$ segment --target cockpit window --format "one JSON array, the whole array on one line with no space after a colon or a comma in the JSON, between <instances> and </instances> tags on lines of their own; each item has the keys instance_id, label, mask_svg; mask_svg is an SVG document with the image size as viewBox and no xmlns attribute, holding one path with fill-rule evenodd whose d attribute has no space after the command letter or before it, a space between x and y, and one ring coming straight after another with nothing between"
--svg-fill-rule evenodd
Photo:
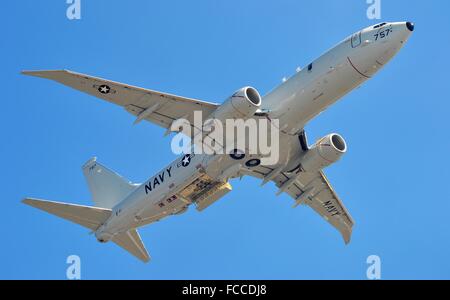
<instances>
[{"instance_id":1,"label":"cockpit window","mask_svg":"<svg viewBox=\"0 0 450 300\"><path fill-rule=\"evenodd\" d=\"M387 24L388 23L385 22L378 24L373 27L373 29L376 29L381 27Z\"/></svg>"},{"instance_id":2,"label":"cockpit window","mask_svg":"<svg viewBox=\"0 0 450 300\"><path fill-rule=\"evenodd\" d=\"M309 64L307 68L309 70L307 71L312 71L313 66L312 62L311 64Z\"/></svg>"},{"instance_id":3,"label":"cockpit window","mask_svg":"<svg viewBox=\"0 0 450 300\"><path fill-rule=\"evenodd\" d=\"M361 43L361 32L354 34L351 39L351 43L353 49L354 48L358 47Z\"/></svg>"}]
</instances>

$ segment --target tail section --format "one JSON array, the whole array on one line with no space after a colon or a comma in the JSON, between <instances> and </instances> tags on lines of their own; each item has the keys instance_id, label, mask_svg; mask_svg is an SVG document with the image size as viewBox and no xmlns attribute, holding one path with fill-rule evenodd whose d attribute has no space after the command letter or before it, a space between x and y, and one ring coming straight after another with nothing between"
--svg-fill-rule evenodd
<instances>
[{"instance_id":1,"label":"tail section","mask_svg":"<svg viewBox=\"0 0 450 300\"><path fill-rule=\"evenodd\" d=\"M107 209L94 207L71 204L28 198L23 200L23 203L70 221L92 230L95 231L111 216L111 209ZM124 233L118 234L113 237L112 241L139 259L145 262L149 261L150 257L136 229L132 229Z\"/></svg>"},{"instance_id":2,"label":"tail section","mask_svg":"<svg viewBox=\"0 0 450 300\"><path fill-rule=\"evenodd\" d=\"M98 229L111 215L111 210L107 209L63 203L59 202L54 202L50 201L28 198L24 200L23 199L23 203L47 212L80 225L90 229L94 231Z\"/></svg>"},{"instance_id":3,"label":"tail section","mask_svg":"<svg viewBox=\"0 0 450 300\"><path fill-rule=\"evenodd\" d=\"M134 190L137 186L128 181L116 173L99 163L93 158L86 163L82 168L92 195L93 201L97 207L86 206L28 198L22 201L23 203L47 212L80 225L97 232L102 225L111 217L112 212L112 208ZM150 258L140 237L136 229L131 229L124 233L115 234L112 238L113 242L144 262L148 262Z\"/></svg>"},{"instance_id":4,"label":"tail section","mask_svg":"<svg viewBox=\"0 0 450 300\"><path fill-rule=\"evenodd\" d=\"M124 233L119 234L113 237L112 241L139 259L144 262L147 262L151 259L136 229L132 229Z\"/></svg>"},{"instance_id":5,"label":"tail section","mask_svg":"<svg viewBox=\"0 0 450 300\"><path fill-rule=\"evenodd\" d=\"M96 158L93 158L86 163L82 168L90 190L92 195L93 201L96 206L110 209L125 198L128 194L136 188L136 186L118 174L97 162Z\"/></svg>"}]
</instances>

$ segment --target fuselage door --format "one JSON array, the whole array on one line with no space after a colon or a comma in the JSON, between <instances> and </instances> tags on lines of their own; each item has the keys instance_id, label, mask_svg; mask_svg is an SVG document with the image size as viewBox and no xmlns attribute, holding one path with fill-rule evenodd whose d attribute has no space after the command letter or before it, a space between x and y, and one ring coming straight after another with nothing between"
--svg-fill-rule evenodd
<instances>
[{"instance_id":1,"label":"fuselage door","mask_svg":"<svg viewBox=\"0 0 450 300\"><path fill-rule=\"evenodd\" d=\"M361 32L357 32L359 33L354 34L351 39L351 43L353 49L354 48L358 47L361 43Z\"/></svg>"}]
</instances>

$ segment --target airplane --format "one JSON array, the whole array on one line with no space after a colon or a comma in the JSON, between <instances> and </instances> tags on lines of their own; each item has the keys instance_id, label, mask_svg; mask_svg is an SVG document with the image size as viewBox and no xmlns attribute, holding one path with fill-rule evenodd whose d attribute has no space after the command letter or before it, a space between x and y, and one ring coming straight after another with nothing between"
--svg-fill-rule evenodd
<instances>
[{"instance_id":1,"label":"airplane","mask_svg":"<svg viewBox=\"0 0 450 300\"><path fill-rule=\"evenodd\" d=\"M247 149L235 149L229 153L212 155L188 153L178 158L142 184L132 183L92 158L82 168L95 206L87 206L29 198L22 202L90 229L100 243L113 242L144 262L148 262L150 257L136 229L170 216L184 213L193 203L198 211L203 211L232 190L229 180L245 176L252 176L262 180L262 185L272 181L279 189L277 195L287 193L294 201L294 207L301 205L309 206L340 232L346 244L350 242L354 221L324 174L323 169L337 162L347 151L347 144L341 135L333 133L322 138L309 147L304 128L308 122L342 97L361 85L373 76L395 56L408 40L415 28L413 22L384 22L364 29L349 36L263 97L252 87L245 87L239 90L221 104L207 102L146 89L64 70L22 71L23 74L52 80L120 106L136 117L135 123L146 121L156 124L171 132L173 123L183 118L191 122L195 111L200 111L206 116L225 116L251 118L279 119L281 149L277 164L269 166L262 164L259 153L248 153Z\"/></svg>"}]
</instances>

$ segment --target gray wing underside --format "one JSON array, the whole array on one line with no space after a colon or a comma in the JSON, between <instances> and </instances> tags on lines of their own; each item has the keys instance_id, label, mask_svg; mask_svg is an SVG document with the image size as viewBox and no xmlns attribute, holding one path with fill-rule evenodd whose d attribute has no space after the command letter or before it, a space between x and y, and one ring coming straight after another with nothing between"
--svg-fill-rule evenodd
<instances>
[{"instance_id":1,"label":"gray wing underside","mask_svg":"<svg viewBox=\"0 0 450 300\"><path fill-rule=\"evenodd\" d=\"M347 210L322 171L316 172L305 172L294 174L281 173L271 180L280 188L290 180L293 176L297 177L294 180L284 192L288 194L295 202L294 206L301 205L306 205L310 207L325 219L329 223L340 232L346 244L350 243L354 222L350 214ZM242 171L242 175L248 175L263 179L271 173L274 169L264 166L260 166L250 170L247 169Z\"/></svg>"},{"instance_id":2,"label":"gray wing underside","mask_svg":"<svg viewBox=\"0 0 450 300\"><path fill-rule=\"evenodd\" d=\"M24 75L39 77L52 80L80 91L123 107L130 113L139 118L139 121L145 120L158 125L168 130L174 121L183 118L194 124L193 115L195 111L202 111L204 117L210 115L218 106L218 104L178 96L133 86L87 75L65 70L48 70L44 71L22 71Z\"/></svg>"}]
</instances>

